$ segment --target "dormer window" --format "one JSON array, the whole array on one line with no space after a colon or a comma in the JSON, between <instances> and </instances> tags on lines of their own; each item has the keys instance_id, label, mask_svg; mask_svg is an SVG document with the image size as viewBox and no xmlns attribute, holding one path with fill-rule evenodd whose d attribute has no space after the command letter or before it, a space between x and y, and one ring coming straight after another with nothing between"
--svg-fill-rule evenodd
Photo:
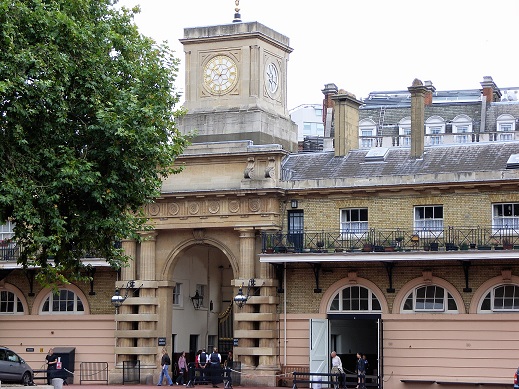
<instances>
[{"instance_id":1,"label":"dormer window","mask_svg":"<svg viewBox=\"0 0 519 389\"><path fill-rule=\"evenodd\" d=\"M399 128L399 145L401 146L405 146L409 147L411 143L411 119L410 117L406 117L402 119L401 119L398 124Z\"/></svg>"},{"instance_id":2,"label":"dormer window","mask_svg":"<svg viewBox=\"0 0 519 389\"><path fill-rule=\"evenodd\" d=\"M359 122L359 148L366 149L370 148L375 147L376 143L376 134L377 128L376 124L373 120L369 119L364 119Z\"/></svg>"},{"instance_id":3,"label":"dormer window","mask_svg":"<svg viewBox=\"0 0 519 389\"><path fill-rule=\"evenodd\" d=\"M471 134L473 130L472 127L472 122L471 118L466 115L458 115L453 119L452 124L452 131L455 135L455 139L454 137L456 143L468 143L472 141Z\"/></svg>"},{"instance_id":4,"label":"dormer window","mask_svg":"<svg viewBox=\"0 0 519 389\"><path fill-rule=\"evenodd\" d=\"M429 145L438 145L443 144L443 134L445 134L445 123L444 119L438 116L433 116L427 119L425 124L426 126L426 135L428 135Z\"/></svg>"},{"instance_id":5,"label":"dormer window","mask_svg":"<svg viewBox=\"0 0 519 389\"><path fill-rule=\"evenodd\" d=\"M515 123L515 119L512 115L508 114L504 114L497 117L497 122L498 140L503 141L509 141L514 140Z\"/></svg>"}]
</instances>

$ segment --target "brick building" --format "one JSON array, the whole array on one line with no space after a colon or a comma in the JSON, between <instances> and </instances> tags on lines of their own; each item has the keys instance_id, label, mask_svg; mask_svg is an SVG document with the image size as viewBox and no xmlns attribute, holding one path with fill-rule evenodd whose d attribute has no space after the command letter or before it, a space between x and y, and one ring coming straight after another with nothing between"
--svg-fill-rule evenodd
<instances>
[{"instance_id":1,"label":"brick building","mask_svg":"<svg viewBox=\"0 0 519 389\"><path fill-rule=\"evenodd\" d=\"M286 379L283 370L329 371L329 351L337 350L347 370L352 371L356 351L368 354L371 380L381 388L407 388L417 384L468 387L483 383L489 387L508 384L516 366L518 302L519 196L517 192L519 143L515 140L519 108L511 87L506 94L487 76L478 90L437 92L432 83L415 80L406 91L377 92L362 101L330 84L325 85L323 112L326 138L323 152L297 153L297 132L286 107L286 78L290 39L256 22L185 29L183 42L186 58L186 116L178 123L183 133L196 133L193 143L177 161L185 167L182 173L165 179L160 198L144 209L154 230L146 233L144 242L124 241L123 246L134 261L118 275L104 266L102 259L88 259L95 270L92 283L64 286L60 297L73 311L48 310L55 297L31 282L35 279L9 259L2 264L2 296L15 302L16 311L0 316L0 343L12 347L37 368L49 346L76 346L76 371L84 361L108 361L111 382L121 382L124 362L140 361L142 382L158 378L159 354L164 344L173 355L186 350L191 362L197 349L217 347L224 354L231 349L242 370L241 383L273 386ZM109 301L115 287L134 286L116 314Z\"/></svg>"}]
</instances>

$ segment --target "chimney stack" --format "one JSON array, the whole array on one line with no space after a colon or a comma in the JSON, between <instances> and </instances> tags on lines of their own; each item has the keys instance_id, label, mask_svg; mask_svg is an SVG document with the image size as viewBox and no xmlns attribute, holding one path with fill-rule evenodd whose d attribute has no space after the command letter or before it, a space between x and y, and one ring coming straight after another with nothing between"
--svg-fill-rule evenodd
<instances>
[{"instance_id":1,"label":"chimney stack","mask_svg":"<svg viewBox=\"0 0 519 389\"><path fill-rule=\"evenodd\" d=\"M485 98L486 102L489 103L497 101L499 101L501 97L501 92L497 86L494 82L491 76L485 76L483 80L484 81L480 83L483 89L482 88L482 93Z\"/></svg>"},{"instance_id":2,"label":"chimney stack","mask_svg":"<svg viewBox=\"0 0 519 389\"><path fill-rule=\"evenodd\" d=\"M411 146L410 157L413 158L418 159L423 157L425 140L424 139L425 104L425 98L431 89L427 86L424 86L421 80L415 79L412 84L408 89L411 94Z\"/></svg>"},{"instance_id":3,"label":"chimney stack","mask_svg":"<svg viewBox=\"0 0 519 389\"><path fill-rule=\"evenodd\" d=\"M431 81L424 81L424 85L427 89L427 92L425 96L424 105L427 106L431 106L432 104L433 98L433 94L436 90Z\"/></svg>"},{"instance_id":4,"label":"chimney stack","mask_svg":"<svg viewBox=\"0 0 519 389\"><path fill-rule=\"evenodd\" d=\"M359 121L359 108L363 103L356 99L355 95L345 91L341 90L337 94L331 97L335 108L334 111L334 125L335 133L334 142L335 156L346 156L350 150L358 148L359 136L359 129L358 125Z\"/></svg>"},{"instance_id":5,"label":"chimney stack","mask_svg":"<svg viewBox=\"0 0 519 389\"><path fill-rule=\"evenodd\" d=\"M332 99L333 96L337 95L338 91L338 87L333 83L328 83L330 84L325 84L325 86L322 92L324 94L323 105L323 116L322 118L323 122L324 123L326 128L327 119L329 121L327 117L328 113L333 111L334 103ZM330 109L330 111L327 110Z\"/></svg>"}]
</instances>

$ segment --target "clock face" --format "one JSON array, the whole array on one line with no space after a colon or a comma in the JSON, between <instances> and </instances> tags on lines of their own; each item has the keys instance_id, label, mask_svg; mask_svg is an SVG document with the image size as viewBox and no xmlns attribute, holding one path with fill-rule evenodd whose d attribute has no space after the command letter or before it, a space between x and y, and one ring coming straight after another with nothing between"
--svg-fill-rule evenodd
<instances>
[{"instance_id":1,"label":"clock face","mask_svg":"<svg viewBox=\"0 0 519 389\"><path fill-rule=\"evenodd\" d=\"M236 85L238 78L238 72L236 63L229 57L225 55L217 55L210 60L205 66L203 80L206 87L214 94L224 94L228 92Z\"/></svg>"},{"instance_id":2,"label":"clock face","mask_svg":"<svg viewBox=\"0 0 519 389\"><path fill-rule=\"evenodd\" d=\"M275 64L271 62L267 65L265 73L266 77L266 80L265 80L268 92L272 93L273 94L278 90L279 84L279 73L278 69Z\"/></svg>"}]
</instances>

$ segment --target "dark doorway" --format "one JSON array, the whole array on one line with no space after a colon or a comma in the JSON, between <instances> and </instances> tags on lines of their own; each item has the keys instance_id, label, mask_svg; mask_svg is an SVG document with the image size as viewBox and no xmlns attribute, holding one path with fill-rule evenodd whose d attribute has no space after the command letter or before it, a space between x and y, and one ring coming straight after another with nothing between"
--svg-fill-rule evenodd
<instances>
[{"instance_id":1,"label":"dark doorway","mask_svg":"<svg viewBox=\"0 0 519 389\"><path fill-rule=\"evenodd\" d=\"M330 314L328 317L330 325L330 351L336 351L340 357L346 373L351 376L347 378L348 387L355 383L356 379L351 375L355 375L357 357L355 356L358 352L366 355L368 362L368 368L366 372L366 384L375 384L374 386L369 385L368 387L377 387L376 383L380 382L381 358L382 333L380 315L374 314L367 314L363 315L357 314Z\"/></svg>"},{"instance_id":2,"label":"dark doorway","mask_svg":"<svg viewBox=\"0 0 519 389\"><path fill-rule=\"evenodd\" d=\"M303 246L304 218L304 214L302 210L292 210L288 212L288 241L294 248L296 252L302 252Z\"/></svg>"}]
</instances>

